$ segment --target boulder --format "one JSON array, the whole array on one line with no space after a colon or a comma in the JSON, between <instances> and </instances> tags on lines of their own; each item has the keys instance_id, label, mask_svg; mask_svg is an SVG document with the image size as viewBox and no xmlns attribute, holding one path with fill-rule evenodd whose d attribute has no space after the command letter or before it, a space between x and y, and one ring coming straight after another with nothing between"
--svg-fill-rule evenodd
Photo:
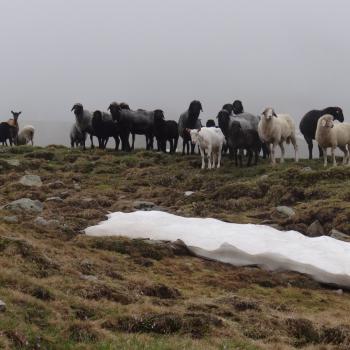
<instances>
[{"instance_id":1,"label":"boulder","mask_svg":"<svg viewBox=\"0 0 350 350\"><path fill-rule=\"evenodd\" d=\"M5 209L12 211L19 212L41 212L43 209L43 204L38 200L34 200L27 198L21 198L3 206L2 208Z\"/></svg>"},{"instance_id":2,"label":"boulder","mask_svg":"<svg viewBox=\"0 0 350 350\"><path fill-rule=\"evenodd\" d=\"M18 219L17 216L6 216L2 218L3 221L7 223L11 223L13 224L18 223Z\"/></svg>"},{"instance_id":3,"label":"boulder","mask_svg":"<svg viewBox=\"0 0 350 350\"><path fill-rule=\"evenodd\" d=\"M301 172L305 173L313 171L312 170L312 168L308 166L306 168L305 166L302 170L301 168Z\"/></svg>"},{"instance_id":4,"label":"boulder","mask_svg":"<svg viewBox=\"0 0 350 350\"><path fill-rule=\"evenodd\" d=\"M30 187L40 187L42 186L42 182L40 177L36 175L24 175L19 181L19 183L25 186Z\"/></svg>"},{"instance_id":5,"label":"boulder","mask_svg":"<svg viewBox=\"0 0 350 350\"><path fill-rule=\"evenodd\" d=\"M276 207L277 212L282 215L286 217L291 217L295 215L295 211L291 208L287 206L280 206Z\"/></svg>"},{"instance_id":6,"label":"boulder","mask_svg":"<svg viewBox=\"0 0 350 350\"><path fill-rule=\"evenodd\" d=\"M39 226L56 227L57 227L61 224L60 223L58 220L50 219L52 220L47 220L40 216L38 216L34 221L35 224Z\"/></svg>"},{"instance_id":7,"label":"boulder","mask_svg":"<svg viewBox=\"0 0 350 350\"><path fill-rule=\"evenodd\" d=\"M80 277L80 279L88 281L93 282L97 281L98 279L96 276L92 275L87 275L81 274Z\"/></svg>"},{"instance_id":8,"label":"boulder","mask_svg":"<svg viewBox=\"0 0 350 350\"><path fill-rule=\"evenodd\" d=\"M20 165L20 161L17 159L5 159L4 161L9 165L15 167L21 166Z\"/></svg>"},{"instance_id":9,"label":"boulder","mask_svg":"<svg viewBox=\"0 0 350 350\"><path fill-rule=\"evenodd\" d=\"M192 191L185 191L184 194L186 197L190 196L195 193Z\"/></svg>"},{"instance_id":10,"label":"boulder","mask_svg":"<svg viewBox=\"0 0 350 350\"><path fill-rule=\"evenodd\" d=\"M136 210L149 211L154 210L161 211L165 211L165 209L156 205L155 203L147 201L143 201L139 200L140 201L134 201L133 204L133 208Z\"/></svg>"},{"instance_id":11,"label":"boulder","mask_svg":"<svg viewBox=\"0 0 350 350\"><path fill-rule=\"evenodd\" d=\"M63 202L63 199L59 197L49 197L44 201L49 202L55 202L59 203Z\"/></svg>"},{"instance_id":12,"label":"boulder","mask_svg":"<svg viewBox=\"0 0 350 350\"><path fill-rule=\"evenodd\" d=\"M306 231L306 235L310 237L317 237L325 235L325 232L323 227L319 221L317 220L316 220L311 224L309 225Z\"/></svg>"},{"instance_id":13,"label":"boulder","mask_svg":"<svg viewBox=\"0 0 350 350\"><path fill-rule=\"evenodd\" d=\"M332 229L329 233L330 237L334 238L335 239L347 242L350 242L350 236L343 233L335 229Z\"/></svg>"},{"instance_id":14,"label":"boulder","mask_svg":"<svg viewBox=\"0 0 350 350\"><path fill-rule=\"evenodd\" d=\"M62 181L58 180L53 182L52 182L48 184L48 187L52 189L57 189L66 187L65 186L65 185Z\"/></svg>"},{"instance_id":15,"label":"boulder","mask_svg":"<svg viewBox=\"0 0 350 350\"><path fill-rule=\"evenodd\" d=\"M6 311L6 303L1 300L0 301L0 312L2 312Z\"/></svg>"},{"instance_id":16,"label":"boulder","mask_svg":"<svg viewBox=\"0 0 350 350\"><path fill-rule=\"evenodd\" d=\"M67 198L70 194L70 192L68 191L64 191L59 194L62 199L63 199Z\"/></svg>"}]
</instances>

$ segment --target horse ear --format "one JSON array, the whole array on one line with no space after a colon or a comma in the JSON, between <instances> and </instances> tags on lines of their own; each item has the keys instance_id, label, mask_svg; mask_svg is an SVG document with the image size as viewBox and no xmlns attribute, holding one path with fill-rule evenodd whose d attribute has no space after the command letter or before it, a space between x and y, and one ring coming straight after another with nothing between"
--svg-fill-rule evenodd
<instances>
[{"instance_id":1,"label":"horse ear","mask_svg":"<svg viewBox=\"0 0 350 350\"><path fill-rule=\"evenodd\" d=\"M277 115L273 109L273 116L277 118Z\"/></svg>"}]
</instances>

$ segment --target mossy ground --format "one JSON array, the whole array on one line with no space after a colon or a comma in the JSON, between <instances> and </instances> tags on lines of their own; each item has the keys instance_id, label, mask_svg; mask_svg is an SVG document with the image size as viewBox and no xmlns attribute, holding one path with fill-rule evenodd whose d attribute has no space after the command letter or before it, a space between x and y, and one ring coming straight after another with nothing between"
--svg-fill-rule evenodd
<instances>
[{"instance_id":1,"label":"mossy ground","mask_svg":"<svg viewBox=\"0 0 350 350\"><path fill-rule=\"evenodd\" d=\"M287 272L267 272L255 267L239 268L190 256L172 246L122 238L92 238L81 234L81 230L102 220L108 211L131 211L135 200L151 201L173 213L214 218L240 223L269 221L269 223L304 232L310 223L317 218L328 232L332 227L350 235L350 168L341 166L324 170L320 161L289 162L273 167L262 161L257 167L237 168L225 157L222 169L201 171L199 156L166 155L154 152L138 151L128 154L96 150L80 151L57 146L44 148L21 147L0 150L0 206L19 198L26 197L43 201L49 197L60 196L64 202L45 202L42 216L46 219L57 219L62 223L57 227L39 226L34 223L35 214L18 214L19 222L13 225L0 220L0 299L6 302L7 310L0 314L0 348L49 349L289 349L297 347L308 349L348 349L350 345L350 298L346 291L341 295L303 275ZM41 188L26 188L17 182L26 173L39 175L44 183ZM290 219L277 215L275 205L290 205L297 214ZM8 159L18 159L20 163L17 167L8 163ZM0 209L0 217L14 214ZM193 196L185 197L184 191L194 191Z\"/></svg>"}]
</instances>

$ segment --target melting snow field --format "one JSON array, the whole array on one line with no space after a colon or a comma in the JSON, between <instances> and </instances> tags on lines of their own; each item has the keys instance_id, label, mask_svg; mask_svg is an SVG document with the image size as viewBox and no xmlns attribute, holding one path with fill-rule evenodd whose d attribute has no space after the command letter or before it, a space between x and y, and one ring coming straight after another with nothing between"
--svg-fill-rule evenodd
<instances>
[{"instance_id":1,"label":"melting snow field","mask_svg":"<svg viewBox=\"0 0 350 350\"><path fill-rule=\"evenodd\" d=\"M186 218L163 212L155 211L137 211L129 213L116 212L108 215L108 219L95 226L90 227L85 230L86 234L92 236L125 236L131 238L144 238L173 241L179 239L183 241L193 253L199 256L231 264L236 266L251 265L258 265L269 270L288 270L308 274L318 281L326 283L330 283L345 287L350 287L350 244L325 236L313 238L307 237L296 231L280 231L268 226L259 225L226 223L219 220L207 218Z\"/></svg>"}]
</instances>

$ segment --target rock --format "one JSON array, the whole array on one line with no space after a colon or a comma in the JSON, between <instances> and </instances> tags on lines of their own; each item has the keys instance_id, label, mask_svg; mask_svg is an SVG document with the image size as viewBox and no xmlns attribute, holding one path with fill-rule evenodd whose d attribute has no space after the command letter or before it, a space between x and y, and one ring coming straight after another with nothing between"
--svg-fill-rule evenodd
<instances>
[{"instance_id":1,"label":"rock","mask_svg":"<svg viewBox=\"0 0 350 350\"><path fill-rule=\"evenodd\" d=\"M268 179L269 176L266 174L260 176L260 180L264 180Z\"/></svg>"},{"instance_id":2,"label":"rock","mask_svg":"<svg viewBox=\"0 0 350 350\"><path fill-rule=\"evenodd\" d=\"M312 168L308 166L306 168L305 166L302 170L301 168L301 172L306 173L307 172L311 172L312 170Z\"/></svg>"},{"instance_id":3,"label":"rock","mask_svg":"<svg viewBox=\"0 0 350 350\"><path fill-rule=\"evenodd\" d=\"M196 192L190 191L185 191L184 194L186 197L190 196Z\"/></svg>"},{"instance_id":4,"label":"rock","mask_svg":"<svg viewBox=\"0 0 350 350\"><path fill-rule=\"evenodd\" d=\"M63 199L59 197L49 197L44 201L49 202L55 202L59 203L63 202Z\"/></svg>"},{"instance_id":5,"label":"rock","mask_svg":"<svg viewBox=\"0 0 350 350\"><path fill-rule=\"evenodd\" d=\"M11 166L16 167L20 166L20 161L17 159L8 159L4 160L4 161Z\"/></svg>"},{"instance_id":6,"label":"rock","mask_svg":"<svg viewBox=\"0 0 350 350\"><path fill-rule=\"evenodd\" d=\"M347 235L335 229L332 229L329 233L330 237L331 237L335 239L347 242L350 242L350 236Z\"/></svg>"},{"instance_id":7,"label":"rock","mask_svg":"<svg viewBox=\"0 0 350 350\"><path fill-rule=\"evenodd\" d=\"M91 275L87 275L81 274L80 277L83 280L94 282L98 280L99 279L95 276Z\"/></svg>"},{"instance_id":8,"label":"rock","mask_svg":"<svg viewBox=\"0 0 350 350\"><path fill-rule=\"evenodd\" d=\"M307 229L306 234L306 235L310 237L317 237L325 235L324 229L320 222L317 220L315 220L312 224L311 223Z\"/></svg>"},{"instance_id":9,"label":"rock","mask_svg":"<svg viewBox=\"0 0 350 350\"><path fill-rule=\"evenodd\" d=\"M59 227L60 225L60 221L55 219L50 219L52 220L48 220L48 225L51 227Z\"/></svg>"},{"instance_id":10,"label":"rock","mask_svg":"<svg viewBox=\"0 0 350 350\"><path fill-rule=\"evenodd\" d=\"M72 180L75 182L81 182L81 176L79 175L73 175Z\"/></svg>"},{"instance_id":11,"label":"rock","mask_svg":"<svg viewBox=\"0 0 350 350\"><path fill-rule=\"evenodd\" d=\"M94 202L94 199L90 197L84 197L80 200L85 203L90 203Z\"/></svg>"},{"instance_id":12,"label":"rock","mask_svg":"<svg viewBox=\"0 0 350 350\"><path fill-rule=\"evenodd\" d=\"M165 211L165 209L156 205L155 203L147 201L134 201L133 204L133 208L137 210L150 211L152 210Z\"/></svg>"},{"instance_id":13,"label":"rock","mask_svg":"<svg viewBox=\"0 0 350 350\"><path fill-rule=\"evenodd\" d=\"M18 220L17 216L5 216L4 218L3 216L3 221L7 223L11 223L13 224L18 223L19 220Z\"/></svg>"},{"instance_id":14,"label":"rock","mask_svg":"<svg viewBox=\"0 0 350 350\"><path fill-rule=\"evenodd\" d=\"M70 192L68 191L64 191L60 193L60 197L64 199L68 197L70 194Z\"/></svg>"},{"instance_id":15,"label":"rock","mask_svg":"<svg viewBox=\"0 0 350 350\"><path fill-rule=\"evenodd\" d=\"M266 219L262 221L261 220L260 225L269 225L273 224L273 221L268 219Z\"/></svg>"},{"instance_id":16,"label":"rock","mask_svg":"<svg viewBox=\"0 0 350 350\"><path fill-rule=\"evenodd\" d=\"M73 186L75 190L80 191L81 190L81 186L77 183L73 183L75 184Z\"/></svg>"},{"instance_id":17,"label":"rock","mask_svg":"<svg viewBox=\"0 0 350 350\"><path fill-rule=\"evenodd\" d=\"M0 301L0 312L4 312L6 309L6 303L1 300Z\"/></svg>"},{"instance_id":18,"label":"rock","mask_svg":"<svg viewBox=\"0 0 350 350\"><path fill-rule=\"evenodd\" d=\"M52 182L48 184L48 187L52 189L57 189L65 187L65 184L61 181L57 180L57 181Z\"/></svg>"},{"instance_id":19,"label":"rock","mask_svg":"<svg viewBox=\"0 0 350 350\"><path fill-rule=\"evenodd\" d=\"M43 209L43 204L38 200L32 200L28 198L22 198L17 200L16 200L4 206L3 209L6 209L12 211L18 212L22 211L37 212L41 212Z\"/></svg>"},{"instance_id":20,"label":"rock","mask_svg":"<svg viewBox=\"0 0 350 350\"><path fill-rule=\"evenodd\" d=\"M291 208L286 206L279 206L277 207L276 208L277 212L287 217L291 217L295 215L295 211Z\"/></svg>"},{"instance_id":21,"label":"rock","mask_svg":"<svg viewBox=\"0 0 350 350\"><path fill-rule=\"evenodd\" d=\"M42 182L40 177L36 175L24 175L19 181L19 183L25 186L32 187L40 187L42 186Z\"/></svg>"},{"instance_id":22,"label":"rock","mask_svg":"<svg viewBox=\"0 0 350 350\"><path fill-rule=\"evenodd\" d=\"M41 226L48 226L48 221L42 217L40 216L38 217L34 220L34 222L35 224Z\"/></svg>"},{"instance_id":23,"label":"rock","mask_svg":"<svg viewBox=\"0 0 350 350\"><path fill-rule=\"evenodd\" d=\"M47 220L40 216L34 220L34 223L39 226L57 227L61 224L60 223L58 220L50 219L52 220Z\"/></svg>"}]
</instances>

